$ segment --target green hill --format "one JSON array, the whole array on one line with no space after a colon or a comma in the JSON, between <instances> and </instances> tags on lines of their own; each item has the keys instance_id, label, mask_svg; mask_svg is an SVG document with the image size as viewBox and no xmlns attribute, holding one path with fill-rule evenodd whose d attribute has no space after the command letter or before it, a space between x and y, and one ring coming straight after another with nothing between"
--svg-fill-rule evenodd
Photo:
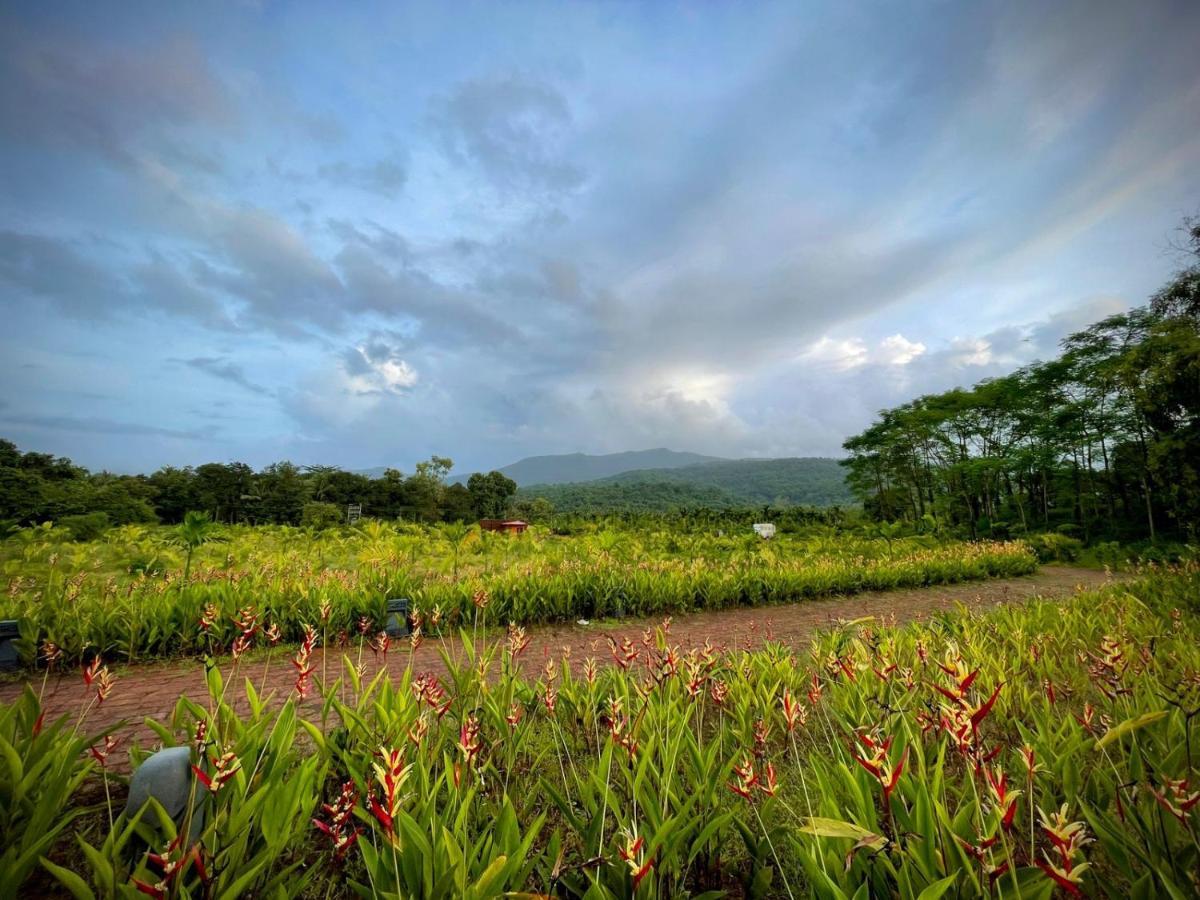
<instances>
[{"instance_id":1,"label":"green hill","mask_svg":"<svg viewBox=\"0 0 1200 900\"><path fill-rule=\"evenodd\" d=\"M745 505L732 495L716 487L673 482L627 482L594 481L581 483L532 485L518 490L517 499L544 498L552 503L557 513L607 513L624 511L645 512L665 512L688 508L730 509Z\"/></svg>"},{"instance_id":2,"label":"green hill","mask_svg":"<svg viewBox=\"0 0 1200 900\"><path fill-rule=\"evenodd\" d=\"M629 471L601 480L610 483L655 482L682 483L697 486L717 488L733 496L743 505L769 504L778 506L797 505L826 507L854 503L854 498L845 480L845 471L835 458L800 458L723 460L671 469Z\"/></svg>"},{"instance_id":3,"label":"green hill","mask_svg":"<svg viewBox=\"0 0 1200 900\"><path fill-rule=\"evenodd\" d=\"M661 448L646 450L599 455L578 453L527 457L498 470L520 485L560 484L591 481L633 470L666 470L719 460L719 458ZM449 479L452 483L458 481L465 483L468 476L460 475Z\"/></svg>"},{"instance_id":4,"label":"green hill","mask_svg":"<svg viewBox=\"0 0 1200 900\"><path fill-rule=\"evenodd\" d=\"M527 485L518 492L520 498L545 497L561 512L600 512L620 510L667 510L688 507L729 508L763 505L824 507L850 505L855 501L845 482L844 471L837 460L825 458L786 458L769 460L721 460L679 467L633 470L581 483Z\"/></svg>"}]
</instances>

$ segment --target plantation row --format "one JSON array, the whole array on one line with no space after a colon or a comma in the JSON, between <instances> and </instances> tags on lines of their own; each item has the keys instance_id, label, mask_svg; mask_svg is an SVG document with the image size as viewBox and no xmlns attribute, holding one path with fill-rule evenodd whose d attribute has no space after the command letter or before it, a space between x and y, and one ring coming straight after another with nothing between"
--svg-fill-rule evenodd
<instances>
[{"instance_id":1,"label":"plantation row","mask_svg":"<svg viewBox=\"0 0 1200 900\"><path fill-rule=\"evenodd\" d=\"M0 713L0 822L7 841L0 858L0 897L58 886L78 897L493 897L512 890L562 897L800 897L1052 896L1185 897L1200 889L1200 804L1192 730L1200 708L1200 568L1191 563L1057 604L1039 601L898 628L866 619L819 636L810 650L776 645L755 653L675 647L668 623L641 641L614 645L609 668L587 659L526 660L520 628L473 657L469 640L448 645L446 678L396 668L363 685L349 659L343 677L322 685L308 660L316 633L295 653L296 692L274 713L235 670L211 670L209 701L180 700L172 721L155 725L164 743L188 745L199 774L198 804L190 821L177 823L153 805L132 820L121 813L122 779L112 768L126 749L87 732L87 711L113 688L103 667L84 672L79 717L43 724L35 687ZM244 690L252 711L236 716L229 699ZM260 641L257 623L242 636Z\"/></svg>"},{"instance_id":2,"label":"plantation row","mask_svg":"<svg viewBox=\"0 0 1200 900\"><path fill-rule=\"evenodd\" d=\"M671 536L604 533L593 538L482 538L479 532L439 530L399 531L374 523L371 529L345 540L333 535L306 537L280 529L237 529L229 541L205 545L194 561L146 536L75 546L32 541L10 563L36 575L12 575L0 617L20 620L22 657L32 664L40 642L49 641L76 660L89 648L110 661L180 656L229 648L237 635L232 623L237 610L251 606L289 642L300 641L305 625L315 625L329 641L355 633L365 621L372 632L384 625L387 598L407 597L423 615L426 634L474 621L473 600L481 591L489 597L488 622L525 624L613 617L643 617L710 609L799 601L821 596L1026 574L1036 569L1036 558L1024 543L939 543L928 537L897 540L691 540L682 544ZM211 609L214 623L202 633L195 626ZM157 563L150 573L143 564L152 553Z\"/></svg>"}]
</instances>

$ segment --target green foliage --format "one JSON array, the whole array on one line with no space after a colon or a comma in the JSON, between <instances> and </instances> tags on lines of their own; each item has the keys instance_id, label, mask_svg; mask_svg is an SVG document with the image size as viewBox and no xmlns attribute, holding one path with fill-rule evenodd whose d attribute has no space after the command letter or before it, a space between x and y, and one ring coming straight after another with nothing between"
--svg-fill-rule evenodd
<instances>
[{"instance_id":1,"label":"green foliage","mask_svg":"<svg viewBox=\"0 0 1200 900\"><path fill-rule=\"evenodd\" d=\"M630 471L603 479L600 483L677 483L702 488L715 488L731 496L735 506L771 505L780 507L794 505L817 507L842 506L853 503L854 496L846 482L845 472L838 460L826 458L782 458L765 460L722 460L669 469L657 469Z\"/></svg>"},{"instance_id":2,"label":"green foliage","mask_svg":"<svg viewBox=\"0 0 1200 900\"><path fill-rule=\"evenodd\" d=\"M883 538L783 531L769 544L751 534L748 523L719 536L711 525L691 531L644 527L625 529L613 520L597 531L596 523L582 522L575 537L552 536L542 527L520 536L481 534L475 525L400 526L368 519L355 528L301 531L290 527L221 526L194 510L174 529L115 528L103 540L61 549L62 529L27 529L0 546L0 556L11 580L0 602L0 617L19 618L28 635L22 646L30 659L38 639L54 641L75 659L90 645L114 660L205 653L215 636L198 637L194 626L209 605L226 616L250 604L275 621L287 639L299 640L304 625L317 622L322 604L331 606L330 628L353 630L360 616L380 624L387 597L408 597L425 609L440 607L449 621L472 621L474 593L485 589L497 620L524 624L626 616L654 616L693 610L792 602L835 594L1026 574L1037 564L1023 543L942 543L930 536L904 537L891 527Z\"/></svg>"},{"instance_id":3,"label":"green foliage","mask_svg":"<svg viewBox=\"0 0 1200 900\"><path fill-rule=\"evenodd\" d=\"M81 784L113 780L81 751L96 743L59 723L38 734L39 708L34 691L0 710L0 814L5 836L0 883L6 896L25 896L35 864L76 897L190 896L482 898L534 894L568 898L784 897L1052 897L1064 889L1096 897L1181 897L1194 895L1200 863L1195 724L1200 715L1199 566L1187 563L1057 603L1037 600L896 627L870 619L838 623L803 648L771 643L756 652L678 646L667 622L641 640L614 647L610 667L567 657L527 661L519 632L474 644L468 635L444 645L445 678L414 674L395 651L369 684L347 657L343 675L271 704L233 669L210 672L208 699L180 698L170 721L150 723L162 742L192 746L193 760L216 789L203 789L196 838L153 805L129 820L110 797L97 810L81 800ZM176 864L166 878L143 848ZM85 814L90 826L66 833Z\"/></svg>"},{"instance_id":4,"label":"green foliage","mask_svg":"<svg viewBox=\"0 0 1200 900\"><path fill-rule=\"evenodd\" d=\"M320 530L337 527L345 522L346 516L343 509L332 503L313 501L304 504L300 522L302 526Z\"/></svg>"},{"instance_id":5,"label":"green foliage","mask_svg":"<svg viewBox=\"0 0 1200 900\"><path fill-rule=\"evenodd\" d=\"M1073 562L1077 560L1083 551L1083 543L1079 539L1060 533L1042 533L1029 536L1026 541L1034 551L1041 562Z\"/></svg>"},{"instance_id":6,"label":"green foliage","mask_svg":"<svg viewBox=\"0 0 1200 900\"><path fill-rule=\"evenodd\" d=\"M69 530L73 539L82 542L92 541L98 538L109 528L110 522L107 514L102 512L94 512L80 515L64 516L58 520L58 525Z\"/></svg>"},{"instance_id":7,"label":"green foliage","mask_svg":"<svg viewBox=\"0 0 1200 900\"><path fill-rule=\"evenodd\" d=\"M870 513L882 519L915 521L931 513L974 537L1057 529L1088 542L1097 537L1126 540L1169 533L1188 538L1200 518L1200 246L1194 221L1189 225L1190 247L1196 261L1179 273L1147 306L1109 317L1063 340L1061 356L973 386L921 398L882 413L872 426L845 442L849 482Z\"/></svg>"}]
</instances>

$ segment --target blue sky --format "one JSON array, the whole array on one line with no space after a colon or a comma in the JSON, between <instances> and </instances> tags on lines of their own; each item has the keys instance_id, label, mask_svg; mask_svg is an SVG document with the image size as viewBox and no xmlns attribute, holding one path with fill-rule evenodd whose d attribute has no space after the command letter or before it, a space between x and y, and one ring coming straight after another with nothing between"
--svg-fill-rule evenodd
<instances>
[{"instance_id":1,"label":"blue sky","mask_svg":"<svg viewBox=\"0 0 1200 900\"><path fill-rule=\"evenodd\" d=\"M1200 5L1193 3L556 3L304 4L265 2L228 4L5 4L0 28L0 436L117 472L218 460L404 467L435 453L454 457L459 471L500 465L533 453L614 451L659 446L730 456L831 455L880 408L1052 355L1059 337L1110 312L1141 303L1179 264L1167 249L1174 226L1200 208Z\"/></svg>"}]
</instances>

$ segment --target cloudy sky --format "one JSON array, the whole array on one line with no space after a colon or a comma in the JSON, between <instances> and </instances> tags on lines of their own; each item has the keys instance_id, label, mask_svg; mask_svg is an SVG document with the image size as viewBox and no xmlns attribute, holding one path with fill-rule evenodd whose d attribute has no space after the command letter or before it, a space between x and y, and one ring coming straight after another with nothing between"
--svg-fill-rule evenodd
<instances>
[{"instance_id":1,"label":"cloudy sky","mask_svg":"<svg viewBox=\"0 0 1200 900\"><path fill-rule=\"evenodd\" d=\"M528 454L668 447L729 456L831 455L881 407L1048 357L1064 332L1143 300L1179 263L1166 249L1180 217L1200 210L1200 5L1193 2L561 3L300 4L5 3L0 29L0 436L92 466L127 471L216 460L411 466L433 452L454 457L458 471L500 465Z\"/></svg>"}]
</instances>

